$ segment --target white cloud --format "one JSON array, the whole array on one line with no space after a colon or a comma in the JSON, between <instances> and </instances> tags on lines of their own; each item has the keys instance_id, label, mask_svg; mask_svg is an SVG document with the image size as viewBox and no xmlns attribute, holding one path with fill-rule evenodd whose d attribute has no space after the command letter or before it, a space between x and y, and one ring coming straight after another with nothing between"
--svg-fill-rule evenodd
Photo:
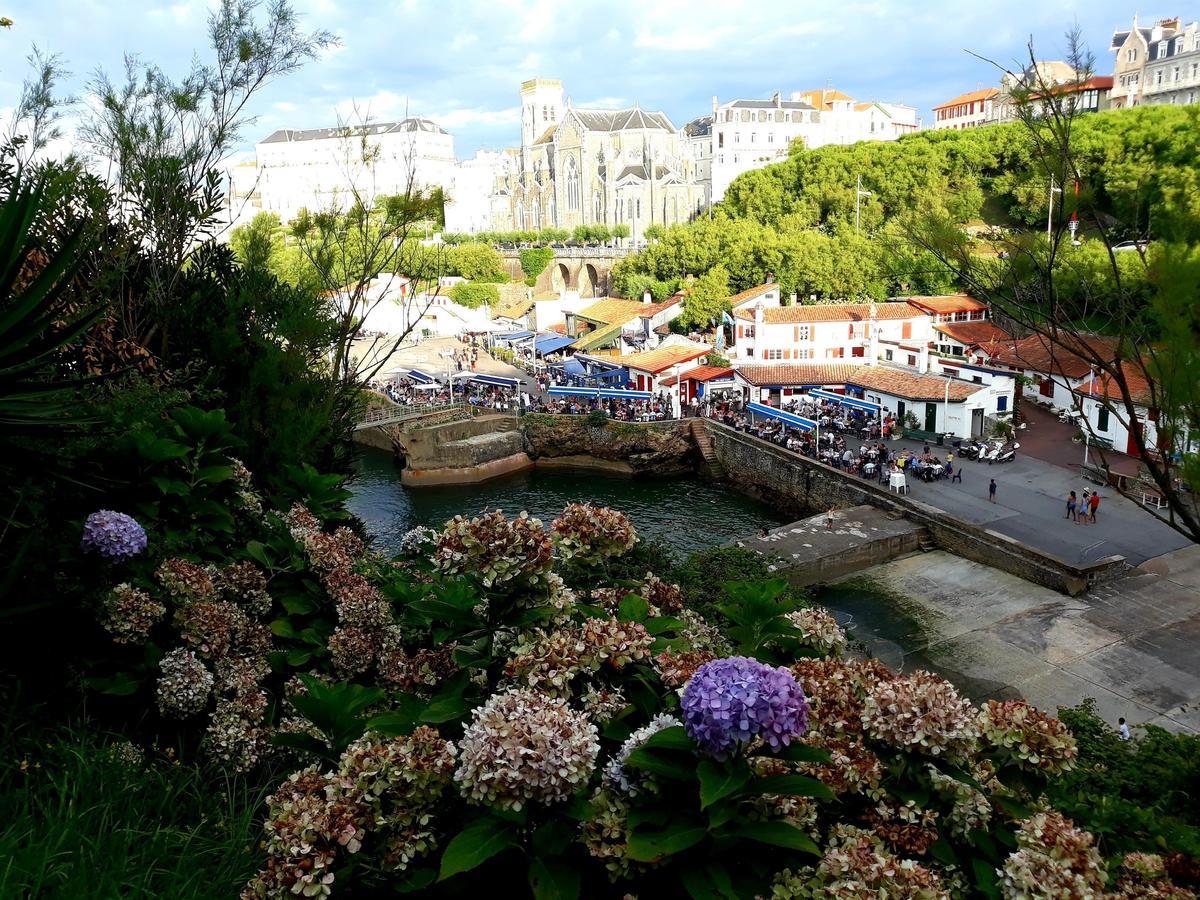
<instances>
[{"instance_id":1,"label":"white cloud","mask_svg":"<svg viewBox=\"0 0 1200 900\"><path fill-rule=\"evenodd\" d=\"M647 28L638 28L633 46L639 48L667 52L708 50L724 42L734 33L734 29L728 27L715 29L698 27L681 26L673 30L654 32Z\"/></svg>"},{"instance_id":2,"label":"white cloud","mask_svg":"<svg viewBox=\"0 0 1200 900\"><path fill-rule=\"evenodd\" d=\"M623 97L606 96L580 102L577 104L580 108L589 109L601 109L622 108L632 105L628 99Z\"/></svg>"},{"instance_id":3,"label":"white cloud","mask_svg":"<svg viewBox=\"0 0 1200 900\"><path fill-rule=\"evenodd\" d=\"M460 51L478 42L478 35L471 33L463 33L455 36L448 47L452 51Z\"/></svg>"},{"instance_id":4,"label":"white cloud","mask_svg":"<svg viewBox=\"0 0 1200 900\"><path fill-rule=\"evenodd\" d=\"M286 113L290 113L295 111L299 108L297 104L287 101L279 101L272 104L272 108L277 111Z\"/></svg>"},{"instance_id":5,"label":"white cloud","mask_svg":"<svg viewBox=\"0 0 1200 900\"><path fill-rule=\"evenodd\" d=\"M450 132L474 125L499 126L515 126L520 124L520 107L511 107L506 109L490 110L481 108L457 109L439 114L433 114L428 116Z\"/></svg>"}]
</instances>

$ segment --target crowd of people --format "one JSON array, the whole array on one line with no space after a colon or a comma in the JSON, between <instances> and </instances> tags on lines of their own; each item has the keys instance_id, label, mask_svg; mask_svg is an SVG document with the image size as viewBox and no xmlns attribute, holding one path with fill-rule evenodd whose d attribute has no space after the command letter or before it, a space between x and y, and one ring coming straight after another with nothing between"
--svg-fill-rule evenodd
<instances>
[{"instance_id":1,"label":"crowd of people","mask_svg":"<svg viewBox=\"0 0 1200 900\"><path fill-rule=\"evenodd\" d=\"M640 422L661 421L675 418L673 405L669 397L661 396L648 400L627 400L611 398L565 397L553 397L539 396L533 400L530 411L540 413L574 415L585 415L597 410L604 412L609 418L618 421Z\"/></svg>"}]
</instances>

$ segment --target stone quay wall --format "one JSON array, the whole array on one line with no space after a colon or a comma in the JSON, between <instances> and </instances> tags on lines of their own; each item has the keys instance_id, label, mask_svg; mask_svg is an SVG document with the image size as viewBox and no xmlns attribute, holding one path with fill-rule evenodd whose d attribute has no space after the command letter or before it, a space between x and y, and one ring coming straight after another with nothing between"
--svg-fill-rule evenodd
<instances>
[{"instance_id":1,"label":"stone quay wall","mask_svg":"<svg viewBox=\"0 0 1200 900\"><path fill-rule=\"evenodd\" d=\"M666 421L640 424L610 421L602 426L588 424L588 416L529 414L520 419L525 438L525 451L538 466L552 467L557 463L613 471L623 471L635 476L687 474L696 471L700 461L699 451L691 435L689 421Z\"/></svg>"},{"instance_id":2,"label":"stone quay wall","mask_svg":"<svg viewBox=\"0 0 1200 900\"><path fill-rule=\"evenodd\" d=\"M734 487L771 504L799 515L812 514L833 507L843 508L867 504L898 512L915 524L923 527L940 549L995 568L1075 597L1093 585L1113 580L1124 574L1124 557L1115 556L1084 565L1073 564L1019 542L1007 536L960 519L906 496L895 495L875 482L848 475L839 470L712 421L704 421L719 460Z\"/></svg>"}]
</instances>

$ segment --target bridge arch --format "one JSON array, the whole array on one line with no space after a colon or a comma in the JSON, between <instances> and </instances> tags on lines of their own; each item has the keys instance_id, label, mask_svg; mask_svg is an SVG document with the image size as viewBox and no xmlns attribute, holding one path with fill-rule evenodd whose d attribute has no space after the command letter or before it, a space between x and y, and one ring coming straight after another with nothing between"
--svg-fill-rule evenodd
<instances>
[{"instance_id":1,"label":"bridge arch","mask_svg":"<svg viewBox=\"0 0 1200 900\"><path fill-rule=\"evenodd\" d=\"M580 275L579 291L581 297L589 298L601 295L598 289L600 284L600 278L595 265L589 262L584 265Z\"/></svg>"},{"instance_id":2,"label":"bridge arch","mask_svg":"<svg viewBox=\"0 0 1200 900\"><path fill-rule=\"evenodd\" d=\"M554 262L551 274L551 279L552 289L559 292L571 289L572 285L572 274L568 265L564 262Z\"/></svg>"}]
</instances>

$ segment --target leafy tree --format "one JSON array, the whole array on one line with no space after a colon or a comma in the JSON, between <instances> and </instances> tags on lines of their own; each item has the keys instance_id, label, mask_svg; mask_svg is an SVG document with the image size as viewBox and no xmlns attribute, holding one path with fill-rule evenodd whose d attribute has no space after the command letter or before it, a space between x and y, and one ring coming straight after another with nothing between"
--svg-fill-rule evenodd
<instances>
[{"instance_id":1,"label":"leafy tree","mask_svg":"<svg viewBox=\"0 0 1200 900\"><path fill-rule=\"evenodd\" d=\"M459 275L469 280L489 278L501 271L502 262L498 253L490 246L478 243L468 243L448 248L445 253L445 263L448 273Z\"/></svg>"},{"instance_id":2,"label":"leafy tree","mask_svg":"<svg viewBox=\"0 0 1200 900\"><path fill-rule=\"evenodd\" d=\"M144 247L151 274L151 288L155 302L167 302L190 254L217 231L225 198L218 166L241 141L244 127L252 121L248 111L251 100L274 78L294 71L336 41L326 32L303 33L287 0L271 0L260 20L260 0L224 0L208 19L211 60L195 59L186 75L177 81L158 67L127 58L123 81L117 82L101 70L90 85L90 113L81 131L83 140L98 156L113 162L119 214Z\"/></svg>"},{"instance_id":3,"label":"leafy tree","mask_svg":"<svg viewBox=\"0 0 1200 900\"><path fill-rule=\"evenodd\" d=\"M628 238L631 234L630 225L623 223L619 223L612 226L611 231L612 237L619 240Z\"/></svg>"},{"instance_id":4,"label":"leafy tree","mask_svg":"<svg viewBox=\"0 0 1200 900\"><path fill-rule=\"evenodd\" d=\"M251 222L233 229L230 235L230 247L238 261L247 268L264 271L272 271L283 250L283 234L279 215L269 212L262 212L257 214Z\"/></svg>"},{"instance_id":5,"label":"leafy tree","mask_svg":"<svg viewBox=\"0 0 1200 900\"><path fill-rule=\"evenodd\" d=\"M729 310L728 298L731 294L729 283L729 273L723 266L717 265L694 280L690 286L686 288L681 312L678 319L683 326L706 326L720 322L722 313Z\"/></svg>"},{"instance_id":6,"label":"leafy tree","mask_svg":"<svg viewBox=\"0 0 1200 900\"><path fill-rule=\"evenodd\" d=\"M498 305L500 301L499 291L494 283L462 282L451 287L447 295L457 304L470 308L477 308L486 304L494 307Z\"/></svg>"}]
</instances>

